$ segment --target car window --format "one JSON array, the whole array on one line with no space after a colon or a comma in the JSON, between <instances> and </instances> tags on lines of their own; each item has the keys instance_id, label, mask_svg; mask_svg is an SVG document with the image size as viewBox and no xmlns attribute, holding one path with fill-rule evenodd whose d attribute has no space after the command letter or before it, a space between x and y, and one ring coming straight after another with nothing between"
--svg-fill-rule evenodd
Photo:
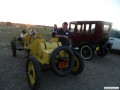
<instances>
[{"instance_id":1,"label":"car window","mask_svg":"<svg viewBox=\"0 0 120 90\"><path fill-rule=\"evenodd\" d=\"M82 26L80 32L84 32L84 24L82 24Z\"/></svg>"},{"instance_id":2,"label":"car window","mask_svg":"<svg viewBox=\"0 0 120 90\"><path fill-rule=\"evenodd\" d=\"M75 24L71 24L71 26L70 31L73 32L74 32Z\"/></svg>"},{"instance_id":3,"label":"car window","mask_svg":"<svg viewBox=\"0 0 120 90\"><path fill-rule=\"evenodd\" d=\"M104 33L108 33L109 31L109 27L111 26L107 25L104 25L103 30Z\"/></svg>"},{"instance_id":4,"label":"car window","mask_svg":"<svg viewBox=\"0 0 120 90\"><path fill-rule=\"evenodd\" d=\"M96 24L91 24L91 33L94 33L95 31Z\"/></svg>"},{"instance_id":5,"label":"car window","mask_svg":"<svg viewBox=\"0 0 120 90\"><path fill-rule=\"evenodd\" d=\"M84 31L84 24L78 24L77 27L77 33L83 33Z\"/></svg>"},{"instance_id":6,"label":"car window","mask_svg":"<svg viewBox=\"0 0 120 90\"><path fill-rule=\"evenodd\" d=\"M94 33L95 32L95 28L96 24L78 24L77 27L77 33L83 33L84 31L85 28L85 33L90 34ZM75 26L76 25L71 25L72 30L74 30Z\"/></svg>"},{"instance_id":7,"label":"car window","mask_svg":"<svg viewBox=\"0 0 120 90\"><path fill-rule=\"evenodd\" d=\"M81 28L82 26L81 25L77 25L77 31L78 33L81 32Z\"/></svg>"},{"instance_id":8,"label":"car window","mask_svg":"<svg viewBox=\"0 0 120 90\"><path fill-rule=\"evenodd\" d=\"M86 24L86 33L90 33L91 30L89 28L89 24Z\"/></svg>"},{"instance_id":9,"label":"car window","mask_svg":"<svg viewBox=\"0 0 120 90\"><path fill-rule=\"evenodd\" d=\"M86 33L87 33L91 34L95 32L95 24L86 24Z\"/></svg>"}]
</instances>

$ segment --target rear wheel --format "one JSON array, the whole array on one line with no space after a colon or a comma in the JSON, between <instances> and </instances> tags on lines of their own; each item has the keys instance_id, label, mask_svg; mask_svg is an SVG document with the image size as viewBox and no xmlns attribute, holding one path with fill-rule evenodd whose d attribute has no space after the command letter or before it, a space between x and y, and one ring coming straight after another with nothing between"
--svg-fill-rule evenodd
<instances>
[{"instance_id":1,"label":"rear wheel","mask_svg":"<svg viewBox=\"0 0 120 90\"><path fill-rule=\"evenodd\" d=\"M52 52L50 59L50 63L52 71L56 74L60 76L64 76L69 74L72 70L74 63L74 58L72 50L68 47L64 46L61 46L57 48Z\"/></svg>"},{"instance_id":2,"label":"rear wheel","mask_svg":"<svg viewBox=\"0 0 120 90\"><path fill-rule=\"evenodd\" d=\"M40 88L41 78L41 68L40 63L35 59L37 58L31 57L29 58L28 59L26 65L26 71L28 83L31 89L34 90L38 90Z\"/></svg>"},{"instance_id":3,"label":"rear wheel","mask_svg":"<svg viewBox=\"0 0 120 90\"><path fill-rule=\"evenodd\" d=\"M97 50L97 55L101 56L102 57L106 56L109 52L109 48L108 47L105 47L101 48L98 52Z\"/></svg>"},{"instance_id":4,"label":"rear wheel","mask_svg":"<svg viewBox=\"0 0 120 90\"><path fill-rule=\"evenodd\" d=\"M11 41L11 46L13 57L16 57L16 45L14 40Z\"/></svg>"},{"instance_id":5,"label":"rear wheel","mask_svg":"<svg viewBox=\"0 0 120 90\"><path fill-rule=\"evenodd\" d=\"M89 45L83 45L80 49L80 53L81 57L85 60L89 60L94 56L94 52L95 53L93 48Z\"/></svg>"},{"instance_id":6,"label":"rear wheel","mask_svg":"<svg viewBox=\"0 0 120 90\"><path fill-rule=\"evenodd\" d=\"M75 75L79 75L81 72L82 74L82 72L84 69L84 62L82 58L81 57L78 52L74 51L74 59L75 61L74 66L72 70L72 74Z\"/></svg>"}]
</instances>

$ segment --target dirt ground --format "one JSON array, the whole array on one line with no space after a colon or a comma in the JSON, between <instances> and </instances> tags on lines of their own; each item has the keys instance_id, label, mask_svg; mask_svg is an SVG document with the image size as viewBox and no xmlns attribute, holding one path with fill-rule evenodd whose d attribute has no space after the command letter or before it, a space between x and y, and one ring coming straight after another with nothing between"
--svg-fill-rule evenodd
<instances>
[{"instance_id":1,"label":"dirt ground","mask_svg":"<svg viewBox=\"0 0 120 90\"><path fill-rule=\"evenodd\" d=\"M41 86L40 90L104 90L104 87L107 86L120 86L120 54L115 54L114 53L107 55L108 56L102 58L98 56L96 56L91 60L93 61L85 61L85 66L84 70L82 74L77 76L70 75L65 77L60 77L53 74L50 70L42 72ZM12 55L10 47L3 47L3 45L4 44L0 43L1 47L0 48L0 90L30 90L29 86L28 86L25 69L26 67L26 58L23 57L25 56L24 52L17 52L17 57L12 57Z\"/></svg>"}]
</instances>

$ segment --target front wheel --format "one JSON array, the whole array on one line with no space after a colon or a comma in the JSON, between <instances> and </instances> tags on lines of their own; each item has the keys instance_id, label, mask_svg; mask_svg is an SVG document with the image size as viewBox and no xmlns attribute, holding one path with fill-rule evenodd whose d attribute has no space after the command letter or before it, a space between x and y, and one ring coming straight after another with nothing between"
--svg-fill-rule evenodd
<instances>
[{"instance_id":1,"label":"front wheel","mask_svg":"<svg viewBox=\"0 0 120 90\"><path fill-rule=\"evenodd\" d=\"M31 89L34 90L38 90L40 88L41 78L41 68L40 64L37 60L37 59L33 57L29 57L26 64L26 71L28 83Z\"/></svg>"},{"instance_id":2,"label":"front wheel","mask_svg":"<svg viewBox=\"0 0 120 90\"><path fill-rule=\"evenodd\" d=\"M60 76L65 76L69 74L72 70L74 63L74 56L72 51L69 47L63 46L61 46L57 48L52 52L50 59L50 65L53 72L54 73Z\"/></svg>"},{"instance_id":3,"label":"front wheel","mask_svg":"<svg viewBox=\"0 0 120 90\"><path fill-rule=\"evenodd\" d=\"M82 58L81 57L78 52L74 51L74 60L75 60L73 69L72 70L72 74L75 75L79 75L81 72L82 74L82 72L84 69L84 62Z\"/></svg>"},{"instance_id":4,"label":"front wheel","mask_svg":"<svg viewBox=\"0 0 120 90\"><path fill-rule=\"evenodd\" d=\"M89 60L94 56L94 52L95 53L93 48L89 45L83 45L80 49L80 53L81 57L85 60Z\"/></svg>"}]
</instances>

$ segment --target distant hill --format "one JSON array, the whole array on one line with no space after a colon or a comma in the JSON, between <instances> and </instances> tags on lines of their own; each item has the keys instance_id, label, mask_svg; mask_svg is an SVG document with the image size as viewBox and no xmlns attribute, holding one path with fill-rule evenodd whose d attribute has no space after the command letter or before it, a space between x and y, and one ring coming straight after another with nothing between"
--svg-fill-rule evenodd
<instances>
[{"instance_id":1,"label":"distant hill","mask_svg":"<svg viewBox=\"0 0 120 90\"><path fill-rule=\"evenodd\" d=\"M53 28L51 26L39 25L26 24L22 23L18 23L6 22L0 22L0 29L5 29L5 27L18 27L25 28L29 28L33 27L38 28L42 27L43 28Z\"/></svg>"}]
</instances>

